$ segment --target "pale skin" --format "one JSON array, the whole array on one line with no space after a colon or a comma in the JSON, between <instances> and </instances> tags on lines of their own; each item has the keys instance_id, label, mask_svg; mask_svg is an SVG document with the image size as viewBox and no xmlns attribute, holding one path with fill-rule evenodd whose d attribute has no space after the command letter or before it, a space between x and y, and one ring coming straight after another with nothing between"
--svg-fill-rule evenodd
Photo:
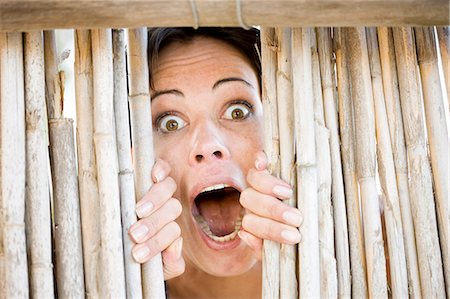
<instances>
[{"instance_id":1,"label":"pale skin","mask_svg":"<svg viewBox=\"0 0 450 299\"><path fill-rule=\"evenodd\" d=\"M297 244L301 238L298 228L301 224L302 217L299 211L280 202L292 196L292 188L285 182L269 174L266 168L268 163L263 151L263 117L258 76L245 56L233 47L222 41L204 37L195 37L193 41L168 45L160 54L157 68L153 71L152 84L152 116L153 120L155 152L158 159L152 170L153 186L137 205L137 214L140 220L130 228L130 236L136 244L133 249L133 256L139 262L145 262L158 253L162 253L164 271L170 298L259 298L261 294L261 255L263 239L268 239L287 244ZM235 231L239 233L228 241L214 241L203 232L193 215L198 210L203 211L205 219L214 222L217 229L226 227L226 220L242 217L242 225ZM231 195L220 204L210 200L197 209L194 199L203 188L224 183L237 194L236 201ZM220 217L219 213L231 215Z\"/></svg>"}]
</instances>

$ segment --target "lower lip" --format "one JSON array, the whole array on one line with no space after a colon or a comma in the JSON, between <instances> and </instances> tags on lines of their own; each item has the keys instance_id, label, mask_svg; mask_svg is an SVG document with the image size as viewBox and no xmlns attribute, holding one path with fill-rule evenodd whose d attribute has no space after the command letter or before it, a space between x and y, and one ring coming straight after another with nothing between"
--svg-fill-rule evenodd
<instances>
[{"instance_id":1,"label":"lower lip","mask_svg":"<svg viewBox=\"0 0 450 299\"><path fill-rule=\"evenodd\" d=\"M239 245L241 241L238 235L232 240L225 242L217 242L210 238L206 234L199 226L195 220L194 218L193 220L197 229L202 239L207 246L212 249L217 250L230 250L235 248Z\"/></svg>"}]
</instances>

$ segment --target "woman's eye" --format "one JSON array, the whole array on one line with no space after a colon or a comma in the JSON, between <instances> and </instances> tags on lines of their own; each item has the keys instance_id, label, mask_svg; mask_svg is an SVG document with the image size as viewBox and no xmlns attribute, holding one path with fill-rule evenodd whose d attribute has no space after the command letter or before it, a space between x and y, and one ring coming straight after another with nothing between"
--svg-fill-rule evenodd
<instances>
[{"instance_id":1,"label":"woman's eye","mask_svg":"<svg viewBox=\"0 0 450 299\"><path fill-rule=\"evenodd\" d=\"M178 130L184 127L186 124L183 119L177 116L173 115L168 115L161 117L158 121L159 125L159 129L164 132L173 132Z\"/></svg>"},{"instance_id":2,"label":"woman's eye","mask_svg":"<svg viewBox=\"0 0 450 299\"><path fill-rule=\"evenodd\" d=\"M224 117L227 119L234 120L245 119L248 115L250 112L248 107L244 104L234 104L230 106L229 106L225 112Z\"/></svg>"}]
</instances>

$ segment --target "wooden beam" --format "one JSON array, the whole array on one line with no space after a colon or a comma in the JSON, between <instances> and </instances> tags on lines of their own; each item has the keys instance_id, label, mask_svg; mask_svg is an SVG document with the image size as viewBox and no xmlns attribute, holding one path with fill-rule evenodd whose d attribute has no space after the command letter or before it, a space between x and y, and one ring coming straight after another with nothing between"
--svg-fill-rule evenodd
<instances>
[{"instance_id":1,"label":"wooden beam","mask_svg":"<svg viewBox=\"0 0 450 299\"><path fill-rule=\"evenodd\" d=\"M449 1L445 0L285 0L274 1L268 0L153 0L0 0L0 31L22 31L61 28L91 28L157 26L244 26L249 25L292 26L383 26L445 25L449 24ZM240 9L241 18L237 17ZM192 13L194 8L198 14Z\"/></svg>"}]
</instances>

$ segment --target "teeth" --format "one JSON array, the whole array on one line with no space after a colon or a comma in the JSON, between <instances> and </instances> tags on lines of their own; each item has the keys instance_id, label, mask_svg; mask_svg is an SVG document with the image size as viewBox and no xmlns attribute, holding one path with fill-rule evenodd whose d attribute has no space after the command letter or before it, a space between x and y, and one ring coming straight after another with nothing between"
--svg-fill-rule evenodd
<instances>
[{"instance_id":1,"label":"teeth","mask_svg":"<svg viewBox=\"0 0 450 299\"><path fill-rule=\"evenodd\" d=\"M225 184L218 184L211 186L207 187L200 191L202 192L199 193L206 192L215 190L224 189L225 187L229 187L229 185Z\"/></svg>"},{"instance_id":2,"label":"teeth","mask_svg":"<svg viewBox=\"0 0 450 299\"><path fill-rule=\"evenodd\" d=\"M196 215L195 218L197 222L205 233L212 239L217 242L223 243L234 239L237 235L237 234L241 227L242 222L242 218L237 219L235 223L235 227L234 231L227 235L220 237L213 234L210 229L205 219L200 215Z\"/></svg>"}]
</instances>

